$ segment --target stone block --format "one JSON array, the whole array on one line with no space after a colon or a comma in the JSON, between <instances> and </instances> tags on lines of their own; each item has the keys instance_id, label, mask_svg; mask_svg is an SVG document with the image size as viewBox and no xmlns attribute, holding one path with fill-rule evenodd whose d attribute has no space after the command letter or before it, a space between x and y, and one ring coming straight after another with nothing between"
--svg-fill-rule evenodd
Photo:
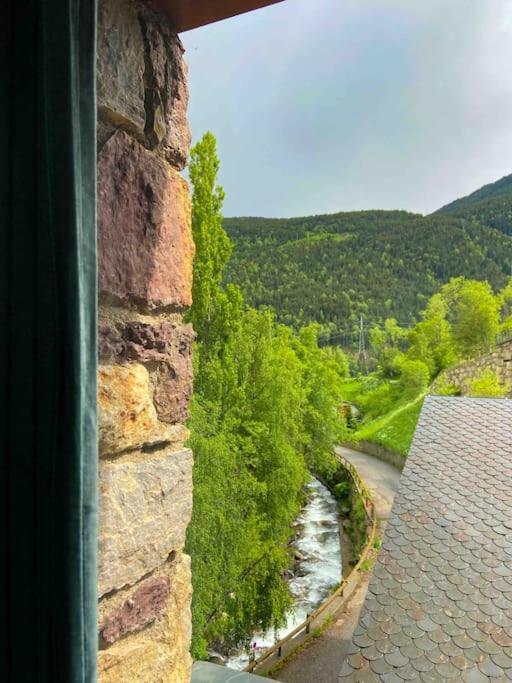
<instances>
[{"instance_id":1,"label":"stone block","mask_svg":"<svg viewBox=\"0 0 512 683\"><path fill-rule=\"evenodd\" d=\"M144 366L135 363L124 365L103 365L98 367L99 447L100 456L113 455L159 443L176 442L186 438L186 430L177 426L172 427L159 421L152 399L153 389L150 383L148 371Z\"/></svg>"},{"instance_id":2,"label":"stone block","mask_svg":"<svg viewBox=\"0 0 512 683\"><path fill-rule=\"evenodd\" d=\"M151 149L156 149L167 161L178 169L182 169L186 165L191 141L191 135L187 117L187 111L189 95L188 90L188 70L183 56L184 50L180 40L171 30L165 18L147 9L139 14L144 39L146 58L145 82L146 90L146 133L148 144Z\"/></svg>"},{"instance_id":3,"label":"stone block","mask_svg":"<svg viewBox=\"0 0 512 683\"><path fill-rule=\"evenodd\" d=\"M100 319L99 334L99 346L100 360L112 363L133 360L148 364L151 380L154 386L153 400L159 419L170 424L184 422L188 417L188 408L192 387L192 346L194 335L192 325L179 323L169 320L150 322L131 320L121 323L112 323L102 324Z\"/></svg>"},{"instance_id":4,"label":"stone block","mask_svg":"<svg viewBox=\"0 0 512 683\"><path fill-rule=\"evenodd\" d=\"M166 606L169 596L169 577L161 576L145 580L138 584L136 588L128 598L123 602L121 606L111 611L100 626L100 636L107 644L112 644L129 633L138 631L152 623L166 610Z\"/></svg>"},{"instance_id":5,"label":"stone block","mask_svg":"<svg viewBox=\"0 0 512 683\"><path fill-rule=\"evenodd\" d=\"M190 306L194 249L191 231L190 202L187 182L164 161L150 152L122 131L117 131L104 145L98 157L98 259L100 295L109 295L126 304L138 305L147 310L163 309L180 310Z\"/></svg>"},{"instance_id":6,"label":"stone block","mask_svg":"<svg viewBox=\"0 0 512 683\"><path fill-rule=\"evenodd\" d=\"M138 4L130 0L98 0L97 37L97 100L99 115L111 123L126 130L143 141L146 120L144 75L145 69L145 60L144 43L139 19Z\"/></svg>"},{"instance_id":7,"label":"stone block","mask_svg":"<svg viewBox=\"0 0 512 683\"><path fill-rule=\"evenodd\" d=\"M166 15L157 13L142 3L131 0L100 0L98 6L97 91L99 118L127 131L147 147L155 150L176 168L181 169L186 165L191 138L187 117L188 96L187 69L183 56L184 50L179 37L171 30Z\"/></svg>"},{"instance_id":8,"label":"stone block","mask_svg":"<svg viewBox=\"0 0 512 683\"><path fill-rule=\"evenodd\" d=\"M135 454L130 458L100 463L99 487L100 491L100 510L98 586L100 596L110 591L135 584L139 579L161 565L172 551L178 551L183 547L186 530L192 512L192 452L187 448L178 452L168 449L149 454Z\"/></svg>"},{"instance_id":9,"label":"stone block","mask_svg":"<svg viewBox=\"0 0 512 683\"><path fill-rule=\"evenodd\" d=\"M103 625L108 623L125 602L135 600L135 596L142 586L148 582L167 582L170 588L164 609L159 610L152 622L141 626L141 630L127 632L112 645L100 650L98 660L98 678L101 683L124 683L128 681L162 681L166 683L190 683L191 661L189 653L191 634L191 616L190 611L191 589L190 560L187 555L179 554L153 573L151 577L143 581L132 589L121 591L101 601L99 606L100 620L100 634Z\"/></svg>"}]
</instances>

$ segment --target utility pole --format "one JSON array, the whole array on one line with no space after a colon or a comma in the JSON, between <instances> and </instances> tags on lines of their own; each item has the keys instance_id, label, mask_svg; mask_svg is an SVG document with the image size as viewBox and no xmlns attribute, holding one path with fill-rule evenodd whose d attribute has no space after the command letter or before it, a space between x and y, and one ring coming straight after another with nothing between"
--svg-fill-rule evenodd
<instances>
[{"instance_id":1,"label":"utility pole","mask_svg":"<svg viewBox=\"0 0 512 683\"><path fill-rule=\"evenodd\" d=\"M358 356L360 371L362 374L366 374L367 370L366 346L365 342L364 319L362 313L360 316L359 343L359 352Z\"/></svg>"}]
</instances>

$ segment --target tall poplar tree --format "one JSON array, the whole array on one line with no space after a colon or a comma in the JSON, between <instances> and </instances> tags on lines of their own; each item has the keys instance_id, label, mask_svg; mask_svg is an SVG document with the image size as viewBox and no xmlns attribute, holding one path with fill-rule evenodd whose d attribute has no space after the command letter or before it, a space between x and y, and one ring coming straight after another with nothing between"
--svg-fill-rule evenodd
<instances>
[{"instance_id":1,"label":"tall poplar tree","mask_svg":"<svg viewBox=\"0 0 512 683\"><path fill-rule=\"evenodd\" d=\"M189 173L193 188L192 203L192 228L196 251L194 266L192 291L193 299L191 318L196 333L200 341L207 342L212 320L218 300L223 272L232 252L232 245L222 225L222 206L225 194L221 186L217 185L217 176L220 164L216 149L216 140L212 132L207 132L191 151Z\"/></svg>"}]
</instances>

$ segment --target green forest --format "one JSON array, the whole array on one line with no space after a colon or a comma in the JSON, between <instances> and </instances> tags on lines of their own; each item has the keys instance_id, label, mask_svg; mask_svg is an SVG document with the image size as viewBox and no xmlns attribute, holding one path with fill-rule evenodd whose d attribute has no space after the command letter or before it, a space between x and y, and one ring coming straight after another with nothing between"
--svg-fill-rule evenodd
<instances>
[{"instance_id":1,"label":"green forest","mask_svg":"<svg viewBox=\"0 0 512 683\"><path fill-rule=\"evenodd\" d=\"M512 260L512 176L509 176L427 216L400 211L362 211L286 219L252 218L230 218L224 220L224 225L234 244L232 257L226 269L226 281L239 285L248 303L257 308L269 307L275 311L277 320L296 329L311 322L320 323L323 334L341 333L345 345L350 346L356 339L360 315L371 325L392 317L403 323L412 324L418 320L430 297L453 277L461 276L489 282L495 291L504 286L511 272Z\"/></svg>"},{"instance_id":2,"label":"green forest","mask_svg":"<svg viewBox=\"0 0 512 683\"><path fill-rule=\"evenodd\" d=\"M512 235L512 175L509 175L493 183L486 185L467 196L456 200L438 210L435 215L455 216L469 222L475 222L489 226L508 235Z\"/></svg>"}]
</instances>

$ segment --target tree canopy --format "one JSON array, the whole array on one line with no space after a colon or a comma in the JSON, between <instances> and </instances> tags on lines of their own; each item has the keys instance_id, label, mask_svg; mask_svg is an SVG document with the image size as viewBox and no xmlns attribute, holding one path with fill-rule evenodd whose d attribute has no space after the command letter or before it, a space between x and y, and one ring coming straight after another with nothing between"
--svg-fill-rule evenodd
<instances>
[{"instance_id":1,"label":"tree canopy","mask_svg":"<svg viewBox=\"0 0 512 683\"><path fill-rule=\"evenodd\" d=\"M219 164L214 136L208 132L192 151L190 175L193 187L193 232L196 245L193 292L194 298L190 316L198 335L194 354L195 383L191 409L191 444L194 454L194 502L192 519L188 529L186 547L192 558L193 598L193 656L205 658L208 646L225 647L245 641L254 629L281 625L290 603L289 591L283 575L291 560L288 547L293 522L301 506L309 472L328 473L334 468L333 445L342 435L344 427L338 409L341 398L341 382L349 365L343 353L319 349L315 325L296 333L275 322L272 312L247 307L238 286L222 284L222 273L232 248L221 223L223 190L215 183Z\"/></svg>"}]
</instances>

